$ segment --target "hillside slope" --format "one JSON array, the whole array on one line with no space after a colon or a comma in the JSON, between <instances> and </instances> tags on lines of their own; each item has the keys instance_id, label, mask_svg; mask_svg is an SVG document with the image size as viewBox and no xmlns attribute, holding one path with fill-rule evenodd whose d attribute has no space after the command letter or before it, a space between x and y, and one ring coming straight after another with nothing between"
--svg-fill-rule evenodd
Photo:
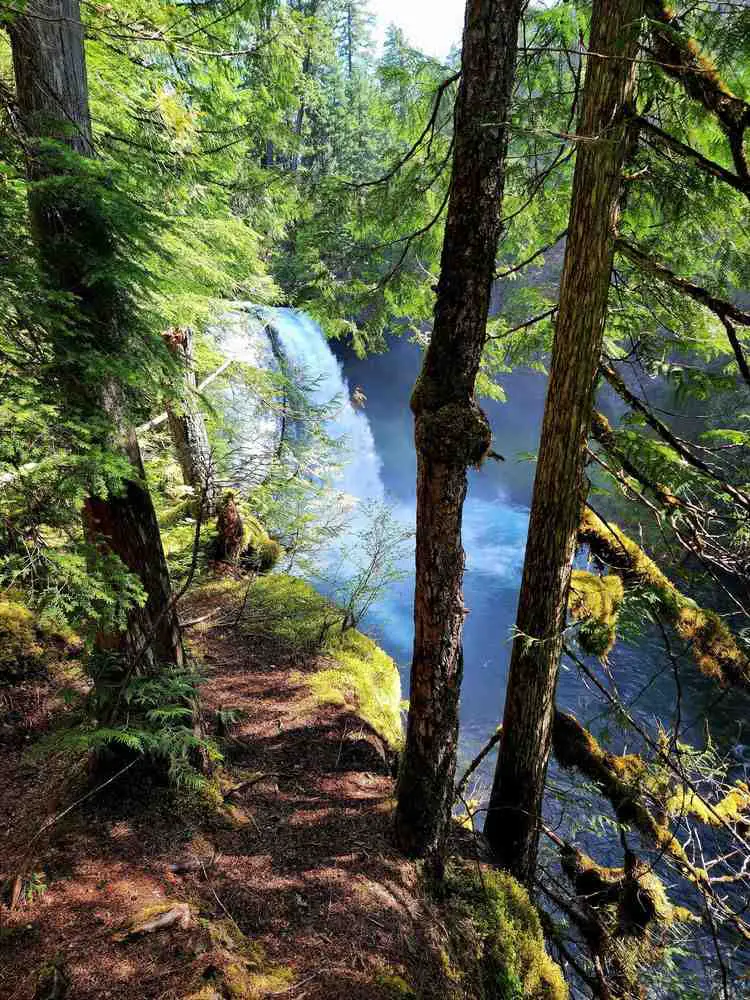
<instances>
[{"instance_id":1,"label":"hillside slope","mask_svg":"<svg viewBox=\"0 0 750 1000\"><path fill-rule=\"evenodd\" d=\"M452 868L455 895L438 903L426 892L417 866L400 856L390 841L394 751L399 738L399 690L396 666L367 638L356 633L328 644L324 654L305 651L306 639L318 629L322 600L300 581L275 575L256 586L250 614L243 582L224 578L200 586L180 608L184 621L199 621L187 630L191 648L206 670L202 711L225 756L207 800L151 785L134 769L74 809L31 844L34 832L83 793L85 774L64 757L30 758L26 747L62 710L53 681L36 684L37 713L24 732L5 733L6 782L0 808L9 819L0 832L1 875L10 893L14 875L25 866L36 873L17 908L3 906L0 933L0 998L165 999L289 996L311 1000L474 997L565 997L560 974L543 950L537 917L520 889L488 873L477 882L476 867ZM265 594L282 615L260 619Z\"/></svg>"}]
</instances>

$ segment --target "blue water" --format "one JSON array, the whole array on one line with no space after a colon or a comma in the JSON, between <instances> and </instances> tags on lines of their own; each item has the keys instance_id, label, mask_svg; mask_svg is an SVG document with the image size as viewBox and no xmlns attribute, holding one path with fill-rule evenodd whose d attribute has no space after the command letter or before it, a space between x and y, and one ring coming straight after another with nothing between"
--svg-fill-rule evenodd
<instances>
[{"instance_id":1,"label":"blue water","mask_svg":"<svg viewBox=\"0 0 750 1000\"><path fill-rule=\"evenodd\" d=\"M504 463L488 462L480 470L472 471L464 514L464 545L467 555L465 595L470 614L464 627L465 669L461 705L462 747L468 756L493 732L501 717L510 651L510 637L515 618L535 466L531 455L537 448L547 382L539 373L518 372L503 379L508 402L482 401L494 434L493 448L506 458ZM368 398L366 411L381 464L381 475L387 491L413 520L416 466L409 397L422 360L419 348L408 342L392 339L387 353L361 360L339 346L333 345L350 385L360 385ZM658 721L669 728L674 720L676 689L671 662L665 653L659 635L645 622L637 646L618 643L608 664L615 685L638 719L653 727ZM750 764L750 731L742 727L748 718L748 698L718 691L714 683L701 676L689 656L683 660L681 715L685 738L703 743L706 722L724 748ZM412 638L412 578L374 612L371 622L385 648L404 666L407 680ZM558 689L558 705L576 713L584 721L602 725L602 701L574 670L562 669ZM597 497L597 504L606 511L606 502Z\"/></svg>"},{"instance_id":2,"label":"blue water","mask_svg":"<svg viewBox=\"0 0 750 1000\"><path fill-rule=\"evenodd\" d=\"M489 462L471 473L464 513L463 539L466 552L465 603L469 610L464 633L464 677L461 702L461 742L464 757L471 756L494 731L500 721L523 559L534 471L532 455L537 447L546 387L545 379L535 372L517 372L503 380L508 402L483 401L493 430L495 450L505 456L505 462ZM403 524L414 526L416 465L409 397L421 363L421 350L408 340L392 339L387 352L361 360L340 344L327 342L309 316L289 310L274 310L274 322L285 350L309 375L318 376L315 393L318 403L334 396L340 402L330 428L333 435L352 440L350 458L339 475L339 487L363 500L386 498ZM671 662L654 630L645 622L635 645L618 642L609 662L611 681L638 718L653 730L657 723L672 727L677 692ZM748 700L734 693L724 697L714 683L701 676L688 655L681 671L683 738L702 744L707 724L724 749L750 764L750 734L742 728L748 716ZM407 553L404 563L408 576L385 593L368 615L364 626L399 663L407 695L413 631L413 553ZM562 668L557 703L597 729L607 722L601 699L575 670ZM368 399L362 411L348 402L355 385ZM604 678L603 668L594 662L598 675ZM616 746L619 735L610 732Z\"/></svg>"},{"instance_id":3,"label":"blue water","mask_svg":"<svg viewBox=\"0 0 750 1000\"><path fill-rule=\"evenodd\" d=\"M471 474L462 527L466 554L465 603L470 612L465 623L459 773L495 730L502 717L504 695L528 523L535 464L528 456L537 449L546 385L540 374L518 371L504 380L508 403L482 402L493 428L495 450L504 455L506 462L489 462ZM416 465L409 397L422 360L418 346L403 340L391 340L388 352L361 360L339 344L328 344L309 317L287 310L276 310L274 321L286 352L318 379L315 395L317 403L336 396L340 404L328 427L332 436L351 440L350 459L335 477L335 487L364 501L386 499L404 525L414 526ZM654 627L644 620L627 643L619 640L606 666L590 660L594 675L618 694L637 720L655 734L659 725L672 730L679 700L682 740L703 748L709 734L719 753L734 763L734 778L750 777L750 699L736 692L723 692L699 673L689 653L680 652L680 699L671 662ZM553 760L548 774L545 822L606 864L622 864L621 842L610 821L608 805L578 777L562 771ZM398 662L407 696L413 632L413 548L402 557L407 577L383 594L364 621L364 627ZM638 737L622 729L591 682L563 663L557 693L557 704L575 715L615 750L637 749ZM697 929L676 974L681 983L713 962L708 941ZM475 801L486 802L495 760L488 758L468 793ZM719 856L728 849L722 831L702 830L701 837L709 856ZM671 872L670 892L674 901L694 906L693 891ZM355 386L368 397L364 410L357 409L349 402ZM607 499L597 494L594 501L601 512L611 516ZM598 405L616 417L613 401L604 399ZM546 863L557 864L555 851L543 854ZM641 844L641 851L656 862L659 857ZM341 539L344 552L351 546L351 535ZM482 823L481 810L474 821Z\"/></svg>"}]
</instances>

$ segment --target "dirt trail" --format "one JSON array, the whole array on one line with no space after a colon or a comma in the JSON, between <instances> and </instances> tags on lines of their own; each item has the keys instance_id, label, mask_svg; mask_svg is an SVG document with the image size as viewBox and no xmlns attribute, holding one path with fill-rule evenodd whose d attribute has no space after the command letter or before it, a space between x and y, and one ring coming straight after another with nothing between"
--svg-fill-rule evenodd
<instances>
[{"instance_id":1,"label":"dirt trail","mask_svg":"<svg viewBox=\"0 0 750 1000\"><path fill-rule=\"evenodd\" d=\"M179 799L164 789L142 788L135 769L70 814L38 841L34 868L42 873L46 889L17 910L0 910L0 999L32 1000L42 968L57 963L71 999L269 997L379 1000L414 995L404 980L421 996L439 996L439 957L420 929L426 926L414 866L400 858L389 838L394 785L378 739L346 708L315 706L303 677L318 666L315 660L295 662L261 646L249 647L236 632L204 625L189 630L190 643L210 673L202 695L207 720L229 708L242 713L242 720L230 726L222 745L225 756L222 810L183 808ZM37 734L33 729L25 739L6 739L0 806L0 879L14 874L32 836L48 815L70 803L72 786L58 761L29 762L22 753ZM141 936L115 940L129 920L145 909L155 913L178 901L190 903L190 927L176 925ZM185 618L199 617L209 608L196 597L183 609Z\"/></svg>"}]
</instances>

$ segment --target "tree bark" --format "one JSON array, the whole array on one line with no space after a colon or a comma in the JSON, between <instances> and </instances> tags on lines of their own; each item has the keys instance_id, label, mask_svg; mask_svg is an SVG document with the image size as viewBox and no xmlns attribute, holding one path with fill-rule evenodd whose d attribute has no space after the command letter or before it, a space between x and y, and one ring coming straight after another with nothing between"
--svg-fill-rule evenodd
<instances>
[{"instance_id":1,"label":"tree bark","mask_svg":"<svg viewBox=\"0 0 750 1000\"><path fill-rule=\"evenodd\" d=\"M461 79L456 108L453 171L432 337L412 398L417 456L417 503L415 629L407 739L399 782L396 830L401 847L410 854L434 860L439 869L453 798L458 729L458 706L462 669L462 632L465 615L462 588L464 557L461 536L462 511L467 487L467 467L481 463L491 444L489 423L474 399L475 383L486 335L486 324L499 235L507 142L507 126L514 78L521 0L468 0L465 19Z\"/></svg>"},{"instance_id":2,"label":"tree bark","mask_svg":"<svg viewBox=\"0 0 750 1000\"><path fill-rule=\"evenodd\" d=\"M98 651L121 654L125 669L134 664L137 672L157 671L160 665L169 663L179 665L183 662L182 646L176 610L172 606L172 587L163 551L158 524L151 496L145 486L145 473L141 462L140 477L124 482L122 494L103 497L89 496L84 505L84 523L87 537L101 549L115 553L128 569L139 578L148 596L145 605L130 612L127 629L121 634L101 633L97 636ZM141 460L136 437L131 431L128 450L135 473Z\"/></svg>"},{"instance_id":3,"label":"tree bark","mask_svg":"<svg viewBox=\"0 0 750 1000\"><path fill-rule=\"evenodd\" d=\"M100 446L120 451L133 469L118 495L92 496L85 502L84 519L88 538L96 547L116 554L130 571L139 577L148 596L144 607L133 609L124 635L100 635L97 642L102 652L119 651L129 658L137 656L139 671L166 663L181 664L183 655L176 612L171 603L171 584L152 501L146 483L136 436L124 423L123 389L113 377L94 387L85 370L89 343L101 354L116 360L123 343L121 298L114 273L115 253L113 237L90 189L79 190L70 151L86 158L94 157L79 0L30 0L22 15L14 15L7 24L11 42L19 112L26 132L30 221L40 259L53 285L76 298L81 320L79 342L72 345L68 337L52 345L56 353L55 375L69 410L101 429ZM42 182L47 179L70 177L63 199Z\"/></svg>"},{"instance_id":4,"label":"tree bark","mask_svg":"<svg viewBox=\"0 0 750 1000\"><path fill-rule=\"evenodd\" d=\"M633 90L643 0L601 0L594 4L573 191L558 314L531 511L528 538L506 696L502 742L484 831L500 864L529 886L535 874L541 808L554 712L554 697L565 624L572 560L584 493L584 464L604 328L619 209L622 169L627 147L626 122Z\"/></svg>"},{"instance_id":5,"label":"tree bark","mask_svg":"<svg viewBox=\"0 0 750 1000\"><path fill-rule=\"evenodd\" d=\"M184 373L184 390L178 404L170 402L167 406L168 423L173 444L185 484L192 487L197 497L201 498L203 512L210 515L216 508L216 491L213 464L205 420L195 398L197 387L192 347L192 330L188 327L171 328L165 335L169 348L177 358Z\"/></svg>"},{"instance_id":6,"label":"tree bark","mask_svg":"<svg viewBox=\"0 0 750 1000\"><path fill-rule=\"evenodd\" d=\"M238 565L244 545L244 527L242 517L238 508L234 494L230 492L224 496L219 506L216 529L216 561L234 566Z\"/></svg>"}]
</instances>

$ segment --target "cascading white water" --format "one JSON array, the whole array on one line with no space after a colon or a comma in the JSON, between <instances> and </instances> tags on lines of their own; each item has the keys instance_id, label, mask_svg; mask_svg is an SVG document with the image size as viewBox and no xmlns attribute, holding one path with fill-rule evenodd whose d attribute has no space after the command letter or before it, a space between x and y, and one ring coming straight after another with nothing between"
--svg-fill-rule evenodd
<instances>
[{"instance_id":1,"label":"cascading white water","mask_svg":"<svg viewBox=\"0 0 750 1000\"><path fill-rule=\"evenodd\" d=\"M330 486L357 501L381 502L385 499L380 460L367 416L352 405L350 387L320 327L306 314L287 308L266 308L240 302L232 305L209 331L222 355L261 371L279 371L271 336L275 336L291 375L307 387L306 394L311 403L328 409L330 415L326 422L326 433L341 446L340 461L331 477ZM243 483L261 482L269 470L281 433L281 414L266 404L240 381L221 390L221 407L232 430L237 457L234 462Z\"/></svg>"},{"instance_id":2,"label":"cascading white water","mask_svg":"<svg viewBox=\"0 0 750 1000\"><path fill-rule=\"evenodd\" d=\"M331 484L338 490L362 501L381 502L386 498L381 475L381 459L378 455L368 417L352 405L350 387L342 372L342 367L334 355L320 327L306 314L290 309L274 309L265 311L265 315L275 331L290 369L299 373L310 386L308 396L313 403L325 406L333 404L333 410L326 429L330 437L341 442L345 448L344 459Z\"/></svg>"}]
</instances>

